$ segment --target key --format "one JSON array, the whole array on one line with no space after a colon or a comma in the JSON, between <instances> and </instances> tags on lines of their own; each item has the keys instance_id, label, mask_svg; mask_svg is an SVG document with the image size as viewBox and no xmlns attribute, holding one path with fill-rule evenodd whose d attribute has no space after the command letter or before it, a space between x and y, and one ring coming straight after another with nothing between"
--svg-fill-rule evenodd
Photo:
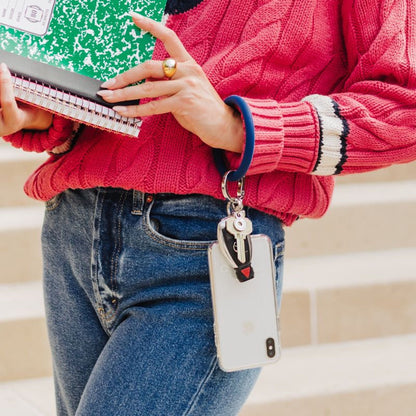
<instances>
[{"instance_id":1,"label":"key","mask_svg":"<svg viewBox=\"0 0 416 416\"><path fill-rule=\"evenodd\" d=\"M245 211L240 211L227 218L226 223L226 227L228 232L233 235L236 241L236 248L237 256L238 260L242 263L246 263L246 248L245 241L248 235L252 234L252 224L250 220L245 217ZM248 259L249 262L252 259Z\"/></svg>"},{"instance_id":2,"label":"key","mask_svg":"<svg viewBox=\"0 0 416 416\"><path fill-rule=\"evenodd\" d=\"M236 273L236 277L241 283L254 278L254 272L251 266L251 242L250 235L252 231L252 223L245 215L244 211L235 212L228 217L224 218L218 225L218 239L222 252Z\"/></svg>"}]
</instances>

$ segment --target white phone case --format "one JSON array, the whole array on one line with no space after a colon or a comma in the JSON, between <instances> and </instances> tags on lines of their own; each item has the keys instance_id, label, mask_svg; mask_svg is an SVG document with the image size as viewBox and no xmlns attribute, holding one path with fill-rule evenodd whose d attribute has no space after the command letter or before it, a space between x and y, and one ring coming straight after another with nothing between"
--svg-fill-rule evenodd
<instances>
[{"instance_id":1,"label":"white phone case","mask_svg":"<svg viewBox=\"0 0 416 416\"><path fill-rule=\"evenodd\" d=\"M220 368L226 371L235 371L250 368L259 367L276 362L280 357L279 321L277 313L277 303L275 273L271 243L269 238L265 235L252 235L252 265L254 272L254 278L245 282L238 281L234 271L222 253L218 242L211 245L208 251L214 319L215 340Z\"/></svg>"}]
</instances>

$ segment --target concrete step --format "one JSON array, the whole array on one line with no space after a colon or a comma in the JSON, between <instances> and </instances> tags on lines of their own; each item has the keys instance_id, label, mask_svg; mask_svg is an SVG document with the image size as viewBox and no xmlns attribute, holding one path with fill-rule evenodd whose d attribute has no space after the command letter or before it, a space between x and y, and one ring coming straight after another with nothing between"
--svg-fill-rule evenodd
<instances>
[{"instance_id":1,"label":"concrete step","mask_svg":"<svg viewBox=\"0 0 416 416\"><path fill-rule=\"evenodd\" d=\"M286 346L295 346L309 344L340 342L371 337L382 337L416 332L416 247L372 252L361 252L336 255L286 259L284 271L284 291L281 314L282 344Z\"/></svg>"},{"instance_id":2,"label":"concrete step","mask_svg":"<svg viewBox=\"0 0 416 416\"><path fill-rule=\"evenodd\" d=\"M416 335L411 335L344 343L293 348L284 350L280 362L264 368L258 382L239 416L320 416L324 415L343 416L389 416L396 414L403 416L414 416L416 407L416 362L414 355L416 344Z\"/></svg>"},{"instance_id":3,"label":"concrete step","mask_svg":"<svg viewBox=\"0 0 416 416\"><path fill-rule=\"evenodd\" d=\"M7 283L22 282L40 279L42 271L41 262L41 246L40 242L41 226L44 211L43 206L35 206L17 207L6 208L6 207L0 208L0 264L2 272L0 275L0 283Z\"/></svg>"},{"instance_id":4,"label":"concrete step","mask_svg":"<svg viewBox=\"0 0 416 416\"><path fill-rule=\"evenodd\" d=\"M374 337L383 337L403 334L416 333L416 282L415 253L414 249L399 249L382 252L374 252L304 259L287 259L285 270L284 293L282 304L281 321L282 343L285 348L300 345L349 341ZM0 293L3 301L0 305L0 339L5 341L0 344L0 381L4 381L30 377L41 377L50 374L50 353L46 337L41 282L28 282L19 284L0 284Z\"/></svg>"},{"instance_id":5,"label":"concrete step","mask_svg":"<svg viewBox=\"0 0 416 416\"><path fill-rule=\"evenodd\" d=\"M1 413L5 416L56 416L53 381L50 376L45 378L39 378L0 383L0 393Z\"/></svg>"},{"instance_id":6,"label":"concrete step","mask_svg":"<svg viewBox=\"0 0 416 416\"><path fill-rule=\"evenodd\" d=\"M352 416L390 416L395 413L404 416L413 416L416 408L416 360L414 360L414 351L416 347L416 335L324 345L283 349L282 358L276 365L265 367L254 389L239 416ZM0 401L2 405L2 414L9 416L55 416L54 403L53 382L51 378L39 378L0 383Z\"/></svg>"},{"instance_id":7,"label":"concrete step","mask_svg":"<svg viewBox=\"0 0 416 416\"><path fill-rule=\"evenodd\" d=\"M42 289L40 282L29 282L22 284L0 284L1 303L0 308L0 381L5 381L33 377L51 376L51 366L50 353L44 316Z\"/></svg>"},{"instance_id":8,"label":"concrete step","mask_svg":"<svg viewBox=\"0 0 416 416\"><path fill-rule=\"evenodd\" d=\"M30 152L25 152L20 149L16 149L7 143L3 143L0 138L0 188L3 192L0 195L0 206L28 205L36 202L26 196L23 191L23 186L28 176L43 162L47 159L47 154L38 154ZM388 168L366 173L336 177L337 184L366 183L400 181L416 180L416 162L412 162L404 165L395 165Z\"/></svg>"},{"instance_id":9,"label":"concrete step","mask_svg":"<svg viewBox=\"0 0 416 416\"><path fill-rule=\"evenodd\" d=\"M286 230L286 255L295 257L328 254L334 254L355 251L381 250L399 247L416 247L416 180L411 181L345 184L336 187L332 203L326 215L320 219L302 219Z\"/></svg>"},{"instance_id":10,"label":"concrete step","mask_svg":"<svg viewBox=\"0 0 416 416\"><path fill-rule=\"evenodd\" d=\"M28 175L41 163L47 158L47 154L38 154L31 152L25 152L20 149L16 149L9 144L0 139L0 186L3 190L7 187L6 197L0 194L0 206L5 205L16 205L21 203L26 204L31 202L27 198L23 193L21 189ZM340 176L336 178L338 183L352 183L393 181L414 180L416 177L416 162L406 164L393 166L375 171L352 175Z\"/></svg>"},{"instance_id":11,"label":"concrete step","mask_svg":"<svg viewBox=\"0 0 416 416\"><path fill-rule=\"evenodd\" d=\"M360 174L347 175L343 176L336 176L336 182L340 184L347 183L360 183L395 181L399 181L412 180L416 179L416 161L410 163L391 166L387 168Z\"/></svg>"},{"instance_id":12,"label":"concrete step","mask_svg":"<svg viewBox=\"0 0 416 416\"><path fill-rule=\"evenodd\" d=\"M43 154L30 153L17 149L6 143L0 146L0 207L5 206L30 205L38 203L26 195L23 190L23 185L28 177L48 156Z\"/></svg>"},{"instance_id":13,"label":"concrete step","mask_svg":"<svg viewBox=\"0 0 416 416\"><path fill-rule=\"evenodd\" d=\"M338 187L335 193L333 203L325 217L318 220L303 219L286 230L286 257L294 257L335 254L339 253L391 249L397 247L416 247L416 181L366 184L346 184ZM32 279L39 279L41 267L40 246L40 231L43 215L43 205L36 206L0 208L0 264L3 268L0 283L25 281ZM24 252L25 262L21 261Z\"/></svg>"}]
</instances>

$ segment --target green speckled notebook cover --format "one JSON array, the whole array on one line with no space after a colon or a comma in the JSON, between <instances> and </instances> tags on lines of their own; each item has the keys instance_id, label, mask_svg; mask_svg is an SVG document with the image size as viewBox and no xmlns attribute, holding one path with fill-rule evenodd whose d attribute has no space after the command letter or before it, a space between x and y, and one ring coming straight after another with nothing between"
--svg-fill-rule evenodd
<instances>
[{"instance_id":1,"label":"green speckled notebook cover","mask_svg":"<svg viewBox=\"0 0 416 416\"><path fill-rule=\"evenodd\" d=\"M128 12L132 10L160 21L162 18L166 0L5 0L0 7L0 46L2 50L103 81L116 75L152 57L155 39L149 34L144 33L134 25Z\"/></svg>"}]
</instances>

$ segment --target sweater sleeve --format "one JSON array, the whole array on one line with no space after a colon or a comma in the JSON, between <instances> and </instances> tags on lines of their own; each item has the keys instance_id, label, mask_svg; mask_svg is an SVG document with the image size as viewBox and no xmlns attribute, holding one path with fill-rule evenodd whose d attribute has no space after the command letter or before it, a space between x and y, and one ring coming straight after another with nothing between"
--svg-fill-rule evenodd
<instances>
[{"instance_id":1,"label":"sweater sleeve","mask_svg":"<svg viewBox=\"0 0 416 416\"><path fill-rule=\"evenodd\" d=\"M256 144L254 158L248 174L266 173L275 170L298 172L319 175L330 175L356 173L382 168L393 164L410 162L416 158L416 2L412 0L344 0L342 4L343 29L348 68L348 75L341 92L328 95L309 95L299 102L280 104L273 100L257 100L247 99L252 111L256 129ZM238 164L238 155L228 155L232 166Z\"/></svg>"},{"instance_id":2,"label":"sweater sleeve","mask_svg":"<svg viewBox=\"0 0 416 416\"><path fill-rule=\"evenodd\" d=\"M36 130L22 130L7 136L3 136L4 140L11 143L15 147L20 148L26 151L37 152L50 151L64 144L72 135L74 127L74 123L70 120L54 114L52 124L49 129L40 131Z\"/></svg>"}]
</instances>

